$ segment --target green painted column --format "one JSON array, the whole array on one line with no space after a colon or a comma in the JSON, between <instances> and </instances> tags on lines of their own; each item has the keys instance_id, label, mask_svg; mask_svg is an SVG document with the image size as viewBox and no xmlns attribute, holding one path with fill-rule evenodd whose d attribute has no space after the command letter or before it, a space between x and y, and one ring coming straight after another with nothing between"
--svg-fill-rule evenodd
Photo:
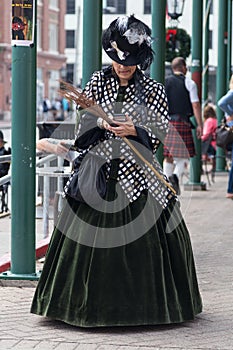
<instances>
[{"instance_id":1,"label":"green painted column","mask_svg":"<svg viewBox=\"0 0 233 350\"><path fill-rule=\"evenodd\" d=\"M97 70L101 69L102 55L102 47L101 43L102 31L102 0L84 0L83 3L83 52L82 75L82 87L84 87L89 80L93 72Z\"/></svg>"},{"instance_id":2,"label":"green painted column","mask_svg":"<svg viewBox=\"0 0 233 350\"><path fill-rule=\"evenodd\" d=\"M227 90L229 87L229 83L232 73L231 67L232 57L232 0L228 0L228 8L227 12L228 16L228 25L227 23L228 29L228 34L227 53L227 75L226 80L227 78Z\"/></svg>"},{"instance_id":3,"label":"green painted column","mask_svg":"<svg viewBox=\"0 0 233 350\"><path fill-rule=\"evenodd\" d=\"M161 0L151 0L152 22L152 36L154 39L152 46L155 53L153 62L151 66L151 72L150 70L151 77L159 82L164 83L165 73L165 44L166 46L165 35L166 31L165 26L166 2L167 1Z\"/></svg>"},{"instance_id":4,"label":"green painted column","mask_svg":"<svg viewBox=\"0 0 233 350\"><path fill-rule=\"evenodd\" d=\"M35 47L24 47L12 47L12 178L11 182L12 190L12 207L11 246L11 272L14 274L30 274L35 273L35 141L36 119L36 97L35 84L36 80L35 71Z\"/></svg>"},{"instance_id":5,"label":"green painted column","mask_svg":"<svg viewBox=\"0 0 233 350\"><path fill-rule=\"evenodd\" d=\"M152 36L154 39L152 46L155 53L153 62L150 69L150 73L151 77L159 82L164 83L165 73L165 44L166 46L165 35L166 30L165 27L166 1L161 0L151 0L152 18ZM161 145L157 152L157 158L162 166L163 160L163 146Z\"/></svg>"},{"instance_id":6,"label":"green painted column","mask_svg":"<svg viewBox=\"0 0 233 350\"><path fill-rule=\"evenodd\" d=\"M197 0L193 1L192 14L192 39L191 43L192 61L191 71L192 73L192 79L197 83L199 97L201 102L202 90L202 41L203 5L203 0ZM195 142L196 155L190 159L190 176L188 185L191 185L192 188L198 190L205 189L206 185L200 181L201 177L201 140L197 138L196 133L196 128L193 132L194 144ZM193 116L192 121L196 126L196 121Z\"/></svg>"},{"instance_id":7,"label":"green painted column","mask_svg":"<svg viewBox=\"0 0 233 350\"><path fill-rule=\"evenodd\" d=\"M12 199L11 218L11 270L3 275L4 278L15 279L37 279L35 268L35 168L36 134L36 23L34 23L34 42L28 46L20 46L20 43L12 46L12 162L11 167L12 171L11 186ZM37 1L35 1L35 19L36 17L36 11Z\"/></svg>"},{"instance_id":8,"label":"green painted column","mask_svg":"<svg viewBox=\"0 0 233 350\"><path fill-rule=\"evenodd\" d=\"M204 106L208 101L208 92L209 72L209 20L210 8L212 1L213 0L205 0L205 5L204 22L204 26L203 30L204 34L203 43L203 70L202 77L203 75L202 82L202 105Z\"/></svg>"},{"instance_id":9,"label":"green painted column","mask_svg":"<svg viewBox=\"0 0 233 350\"><path fill-rule=\"evenodd\" d=\"M226 1L219 0L218 4L219 8L218 36L218 64L216 76L216 102L225 94L228 88L227 87L228 82L227 81L227 47L228 43L227 32L227 23L226 19L228 18L227 14L228 2ZM225 151L221 148L217 146L216 159L216 171L225 171ZM222 119L224 115L222 111L217 106L217 114L218 124L220 124Z\"/></svg>"}]
</instances>

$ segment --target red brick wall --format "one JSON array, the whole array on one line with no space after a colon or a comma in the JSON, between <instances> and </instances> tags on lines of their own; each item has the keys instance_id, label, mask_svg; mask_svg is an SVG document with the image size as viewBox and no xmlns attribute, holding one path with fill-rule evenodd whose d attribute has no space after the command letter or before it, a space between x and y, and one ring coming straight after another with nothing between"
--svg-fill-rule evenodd
<instances>
[{"instance_id":1,"label":"red brick wall","mask_svg":"<svg viewBox=\"0 0 233 350\"><path fill-rule=\"evenodd\" d=\"M37 12L37 17L41 19L42 23L42 51L38 51L37 60L37 66L43 69L43 81L45 85L45 94L48 90L48 70L60 70L66 61L66 57L64 56L65 42L64 20L66 8L66 0L59 0L59 11L55 10L49 9L49 0L43 0L43 6L38 5ZM11 100L11 33L11 19L12 15L11 0L0 0L0 11L1 15L0 28L0 76L2 80L0 80L0 92L1 96L0 101L0 111L10 111L10 105L6 102ZM58 54L53 54L49 52L49 21L54 21L58 23L59 27L59 33Z\"/></svg>"}]
</instances>

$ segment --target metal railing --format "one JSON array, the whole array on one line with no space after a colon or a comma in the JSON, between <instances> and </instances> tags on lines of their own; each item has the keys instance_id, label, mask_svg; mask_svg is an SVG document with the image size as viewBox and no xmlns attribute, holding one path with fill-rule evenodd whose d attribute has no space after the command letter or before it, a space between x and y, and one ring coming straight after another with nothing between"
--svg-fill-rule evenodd
<instances>
[{"instance_id":1,"label":"metal railing","mask_svg":"<svg viewBox=\"0 0 233 350\"><path fill-rule=\"evenodd\" d=\"M36 173L37 177L42 176L44 180L43 181L43 234L44 238L48 237L49 233L49 210L50 202L49 204L50 196L50 177L57 178L57 188L54 194L54 208L53 215L54 223L56 223L58 213L61 211L62 204L60 195L63 190L63 178L69 176L70 170L70 166L63 166L64 159L53 154L49 154L41 152L37 152L35 157L43 157L36 161ZM8 174L0 178L0 186L11 181L11 169ZM5 156L0 156L0 163L11 162L11 155L7 155ZM55 167L49 164L56 159L58 165Z\"/></svg>"},{"instance_id":2,"label":"metal railing","mask_svg":"<svg viewBox=\"0 0 233 350\"><path fill-rule=\"evenodd\" d=\"M50 185L50 178L57 178L57 187L54 195L53 214L54 224L56 223L58 214L61 210L62 206L61 194L63 191L63 178L70 176L70 166L63 166L64 158L54 155L48 155L40 159L36 164L36 174L39 176L43 176L43 230L44 238L48 237L49 233L49 217ZM57 166L50 166L50 162L57 159Z\"/></svg>"}]
</instances>

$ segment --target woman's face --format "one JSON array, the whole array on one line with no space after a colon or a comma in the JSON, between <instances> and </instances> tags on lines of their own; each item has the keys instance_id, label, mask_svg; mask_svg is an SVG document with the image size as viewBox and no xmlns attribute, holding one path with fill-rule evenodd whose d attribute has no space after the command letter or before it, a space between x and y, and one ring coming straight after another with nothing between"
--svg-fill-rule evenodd
<instances>
[{"instance_id":1,"label":"woman's face","mask_svg":"<svg viewBox=\"0 0 233 350\"><path fill-rule=\"evenodd\" d=\"M135 72L137 67L136 65L132 66L125 66L114 61L112 62L113 68L114 70L118 77L119 77L121 84L123 84L127 85L129 79L130 80L132 78Z\"/></svg>"}]
</instances>

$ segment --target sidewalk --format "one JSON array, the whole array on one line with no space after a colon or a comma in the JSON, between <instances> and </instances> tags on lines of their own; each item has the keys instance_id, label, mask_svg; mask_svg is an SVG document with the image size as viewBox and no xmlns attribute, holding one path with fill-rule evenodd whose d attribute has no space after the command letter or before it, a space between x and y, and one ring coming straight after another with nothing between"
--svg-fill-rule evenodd
<instances>
[{"instance_id":1,"label":"sidewalk","mask_svg":"<svg viewBox=\"0 0 233 350\"><path fill-rule=\"evenodd\" d=\"M204 311L194 321L179 325L111 328L93 329L83 329L71 326L35 315L30 314L29 310L35 287L36 282L18 282L0 280L0 298L1 302L0 321L0 349L49 349L103 350L185 350L189 349L196 350L233 350L233 344L233 212L233 201L225 198L228 173L217 173L215 183L205 191L183 192L181 198L181 208L190 231L196 263L198 278L204 306ZM208 182L204 176L203 181Z\"/></svg>"}]
</instances>

